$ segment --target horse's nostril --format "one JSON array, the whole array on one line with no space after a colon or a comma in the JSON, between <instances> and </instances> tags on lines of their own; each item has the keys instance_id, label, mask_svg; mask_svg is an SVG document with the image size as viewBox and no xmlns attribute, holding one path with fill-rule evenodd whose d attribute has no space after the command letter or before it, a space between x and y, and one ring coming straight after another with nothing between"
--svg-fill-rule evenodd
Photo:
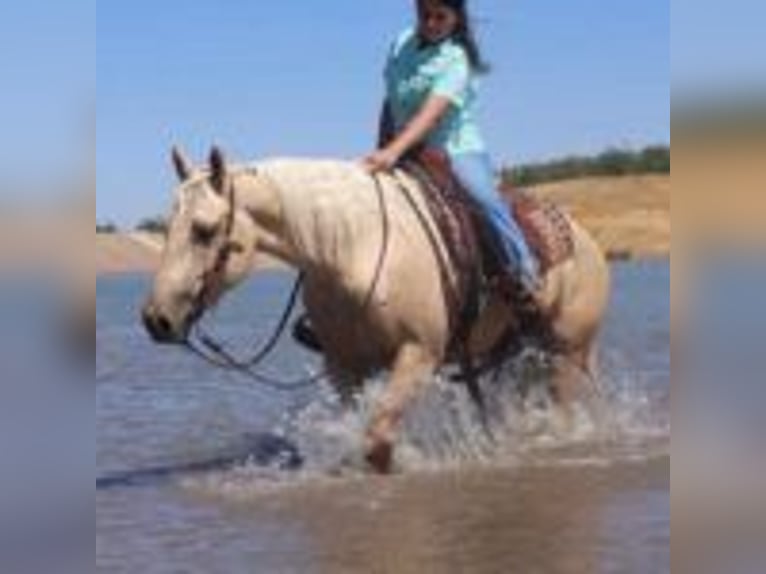
<instances>
[{"instance_id":1,"label":"horse's nostril","mask_svg":"<svg viewBox=\"0 0 766 574\"><path fill-rule=\"evenodd\" d=\"M165 340L169 338L172 333L172 326L170 322L166 317L160 315L155 318L155 324L157 331L158 337Z\"/></svg>"},{"instance_id":2,"label":"horse's nostril","mask_svg":"<svg viewBox=\"0 0 766 574\"><path fill-rule=\"evenodd\" d=\"M154 340L159 342L168 341L172 336L172 325L168 319L163 315L155 312L154 309L148 307L143 310L142 317L144 325L151 336Z\"/></svg>"}]
</instances>

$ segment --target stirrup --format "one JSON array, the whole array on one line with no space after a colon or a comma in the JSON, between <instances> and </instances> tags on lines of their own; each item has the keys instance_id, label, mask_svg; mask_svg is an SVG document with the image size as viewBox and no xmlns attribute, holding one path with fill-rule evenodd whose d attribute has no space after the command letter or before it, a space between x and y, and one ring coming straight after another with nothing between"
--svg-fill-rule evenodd
<instances>
[{"instance_id":1,"label":"stirrup","mask_svg":"<svg viewBox=\"0 0 766 574\"><path fill-rule=\"evenodd\" d=\"M323 351L322 345L319 341L307 315L303 314L294 322L292 329L292 336L294 340L309 350L319 353Z\"/></svg>"}]
</instances>

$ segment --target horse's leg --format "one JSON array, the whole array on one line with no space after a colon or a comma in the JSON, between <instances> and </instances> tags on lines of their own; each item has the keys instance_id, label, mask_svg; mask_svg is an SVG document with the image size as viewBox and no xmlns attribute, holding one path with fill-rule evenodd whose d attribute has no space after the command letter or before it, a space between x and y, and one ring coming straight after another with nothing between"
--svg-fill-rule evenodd
<instances>
[{"instance_id":1,"label":"horse's leg","mask_svg":"<svg viewBox=\"0 0 766 574\"><path fill-rule=\"evenodd\" d=\"M418 344L405 344L398 352L393 366L390 379L383 393L376 403L366 434L365 449L366 460L373 469L381 473L390 473L393 453L393 445L398 427L406 406L431 378L437 365L437 361L434 355Z\"/></svg>"},{"instance_id":2,"label":"horse's leg","mask_svg":"<svg viewBox=\"0 0 766 574\"><path fill-rule=\"evenodd\" d=\"M596 374L595 347L592 343L576 349L570 350L555 357L550 389L555 404L564 421L565 426L570 430L574 425L574 404L588 392L592 394L598 393Z\"/></svg>"}]
</instances>

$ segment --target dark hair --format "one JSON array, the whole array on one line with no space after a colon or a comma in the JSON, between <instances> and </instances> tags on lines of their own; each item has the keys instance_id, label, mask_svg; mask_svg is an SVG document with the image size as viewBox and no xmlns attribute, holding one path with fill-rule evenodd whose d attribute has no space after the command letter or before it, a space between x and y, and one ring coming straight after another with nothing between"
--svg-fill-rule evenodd
<instances>
[{"instance_id":1,"label":"dark hair","mask_svg":"<svg viewBox=\"0 0 766 574\"><path fill-rule=\"evenodd\" d=\"M471 66L473 70L479 73L488 73L490 68L489 64L483 58L474 34L471 19L467 9L467 0L436 0L443 5L455 11L458 16L458 23L457 28L453 36L454 40L462 46L466 52Z\"/></svg>"}]
</instances>

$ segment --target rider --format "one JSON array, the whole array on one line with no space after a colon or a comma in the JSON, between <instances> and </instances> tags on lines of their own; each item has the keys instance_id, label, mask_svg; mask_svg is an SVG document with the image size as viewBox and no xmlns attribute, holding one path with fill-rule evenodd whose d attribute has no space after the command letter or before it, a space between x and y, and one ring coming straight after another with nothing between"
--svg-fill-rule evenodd
<instances>
[{"instance_id":1,"label":"rider","mask_svg":"<svg viewBox=\"0 0 766 574\"><path fill-rule=\"evenodd\" d=\"M362 162L370 173L392 169L408 151L418 144L436 148L445 153L458 180L469 193L500 240L506 269L502 275L518 280L523 291L519 294L534 300L539 284L538 265L519 227L498 192L496 177L476 120L475 109L478 76L489 70L481 56L473 34L465 0L416 0L417 23L414 29L407 29L396 38L389 52L384 72L386 93L381 112L379 148L364 158Z\"/></svg>"},{"instance_id":2,"label":"rider","mask_svg":"<svg viewBox=\"0 0 766 574\"><path fill-rule=\"evenodd\" d=\"M478 76L488 71L473 34L465 0L416 0L417 23L414 29L407 29L396 38L389 52L384 72L386 92L380 119L379 149L363 158L362 163L370 173L389 170L395 167L407 152L422 143L446 153L455 176L471 196L500 241L505 268L502 279L511 279L511 285L505 284L535 321L541 318L538 296L540 281L537 262L516 222L498 192L496 177L475 117ZM305 345L318 350L319 344L305 315L294 326L294 336Z\"/></svg>"}]
</instances>

